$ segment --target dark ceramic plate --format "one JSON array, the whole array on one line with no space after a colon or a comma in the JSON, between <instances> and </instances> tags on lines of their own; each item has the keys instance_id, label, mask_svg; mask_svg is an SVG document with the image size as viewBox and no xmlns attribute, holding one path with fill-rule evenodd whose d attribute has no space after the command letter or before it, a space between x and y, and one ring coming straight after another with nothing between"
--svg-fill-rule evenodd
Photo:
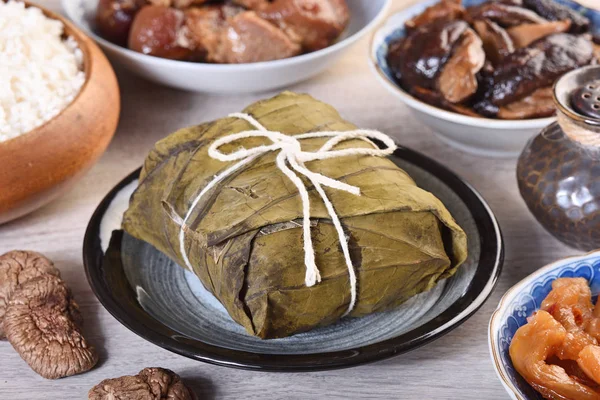
<instances>
[{"instance_id":1,"label":"dark ceramic plate","mask_svg":"<svg viewBox=\"0 0 600 400\"><path fill-rule=\"evenodd\" d=\"M122 216L127 207L129 196L136 186L139 170L131 174L115 187L100 204L89 223L84 242L84 262L88 279L95 294L110 313L125 326L145 339L166 349L194 359L224 366L267 371L305 371L348 367L387 358L421 346L447 333L471 316L485 301L494 287L501 270L504 252L500 228L490 208L474 189L440 164L409 149L399 148L390 158L413 177L419 186L440 198L466 232L469 240L469 258L454 277L441 282L431 291L416 296L397 309L360 318L346 318L333 325L283 339L263 340L250 336L230 318L218 301L204 288L198 278L178 266L150 245L133 238L119 229Z\"/></svg>"}]
</instances>

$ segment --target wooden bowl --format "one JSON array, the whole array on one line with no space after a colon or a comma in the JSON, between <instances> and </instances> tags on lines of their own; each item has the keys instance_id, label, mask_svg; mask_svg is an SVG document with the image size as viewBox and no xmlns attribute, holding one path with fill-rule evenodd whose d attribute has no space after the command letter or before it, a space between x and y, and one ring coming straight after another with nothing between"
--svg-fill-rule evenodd
<instances>
[{"instance_id":1,"label":"wooden bowl","mask_svg":"<svg viewBox=\"0 0 600 400\"><path fill-rule=\"evenodd\" d=\"M95 43L66 19L38 5L25 2L28 7L33 6L41 9L47 17L59 20L64 24L66 34L73 37L77 42L83 54L83 63L86 80L76 98L57 116L34 130L0 144L0 224L22 216L48 203L73 185L98 159L106 149L117 127L120 109L120 95L116 76L109 62Z\"/></svg>"}]
</instances>

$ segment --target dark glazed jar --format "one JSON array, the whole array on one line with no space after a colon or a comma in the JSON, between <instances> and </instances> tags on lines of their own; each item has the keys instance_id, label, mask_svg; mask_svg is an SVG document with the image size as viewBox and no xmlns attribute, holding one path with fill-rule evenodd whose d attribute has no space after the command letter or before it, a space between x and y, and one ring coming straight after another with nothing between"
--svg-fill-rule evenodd
<instances>
[{"instance_id":1,"label":"dark glazed jar","mask_svg":"<svg viewBox=\"0 0 600 400\"><path fill-rule=\"evenodd\" d=\"M578 249L588 251L600 248L600 67L594 66L571 71L556 82L554 89L554 96L557 107L557 122L549 126L530 141L519 158L517 169L517 176L520 192L528 207L535 217L550 233L563 242Z\"/></svg>"}]
</instances>

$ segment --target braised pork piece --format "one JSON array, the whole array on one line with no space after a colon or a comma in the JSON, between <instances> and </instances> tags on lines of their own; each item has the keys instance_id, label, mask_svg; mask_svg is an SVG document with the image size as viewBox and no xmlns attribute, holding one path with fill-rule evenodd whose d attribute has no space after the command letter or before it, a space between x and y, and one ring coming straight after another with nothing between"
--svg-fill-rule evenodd
<instances>
[{"instance_id":1,"label":"braised pork piece","mask_svg":"<svg viewBox=\"0 0 600 400\"><path fill-rule=\"evenodd\" d=\"M471 116L505 119L525 119L552 116L555 111L551 86L562 74L579 67L600 62L599 46L593 43L589 19L552 0L492 0L476 6L463 7L460 0L442 0L405 23L406 36L390 44L387 61L399 85L409 93L427 103L444 109Z\"/></svg>"},{"instance_id":2,"label":"braised pork piece","mask_svg":"<svg viewBox=\"0 0 600 400\"><path fill-rule=\"evenodd\" d=\"M186 9L186 25L189 30L190 42L198 44L205 50L205 61L217 63L243 63L272 60L290 57L301 53L301 46L273 24L261 18L253 11L248 11L236 6L225 5Z\"/></svg>"},{"instance_id":3,"label":"braised pork piece","mask_svg":"<svg viewBox=\"0 0 600 400\"><path fill-rule=\"evenodd\" d=\"M221 1L199 0L99 0L95 23L99 32L107 40L145 54L177 60L218 63L245 63L276 60L318 50L329 46L340 36L349 22L350 17L346 0L227 0Z\"/></svg>"}]
</instances>

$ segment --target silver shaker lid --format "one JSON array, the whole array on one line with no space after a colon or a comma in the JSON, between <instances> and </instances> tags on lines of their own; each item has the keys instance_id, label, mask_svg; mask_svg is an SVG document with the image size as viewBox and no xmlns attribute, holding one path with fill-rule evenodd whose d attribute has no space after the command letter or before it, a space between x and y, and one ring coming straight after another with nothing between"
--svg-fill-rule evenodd
<instances>
[{"instance_id":1,"label":"silver shaker lid","mask_svg":"<svg viewBox=\"0 0 600 400\"><path fill-rule=\"evenodd\" d=\"M583 145L588 146L600 147L600 66L588 66L571 71L561 77L554 85L554 97L557 108L557 118L560 126L567 136Z\"/></svg>"}]
</instances>

